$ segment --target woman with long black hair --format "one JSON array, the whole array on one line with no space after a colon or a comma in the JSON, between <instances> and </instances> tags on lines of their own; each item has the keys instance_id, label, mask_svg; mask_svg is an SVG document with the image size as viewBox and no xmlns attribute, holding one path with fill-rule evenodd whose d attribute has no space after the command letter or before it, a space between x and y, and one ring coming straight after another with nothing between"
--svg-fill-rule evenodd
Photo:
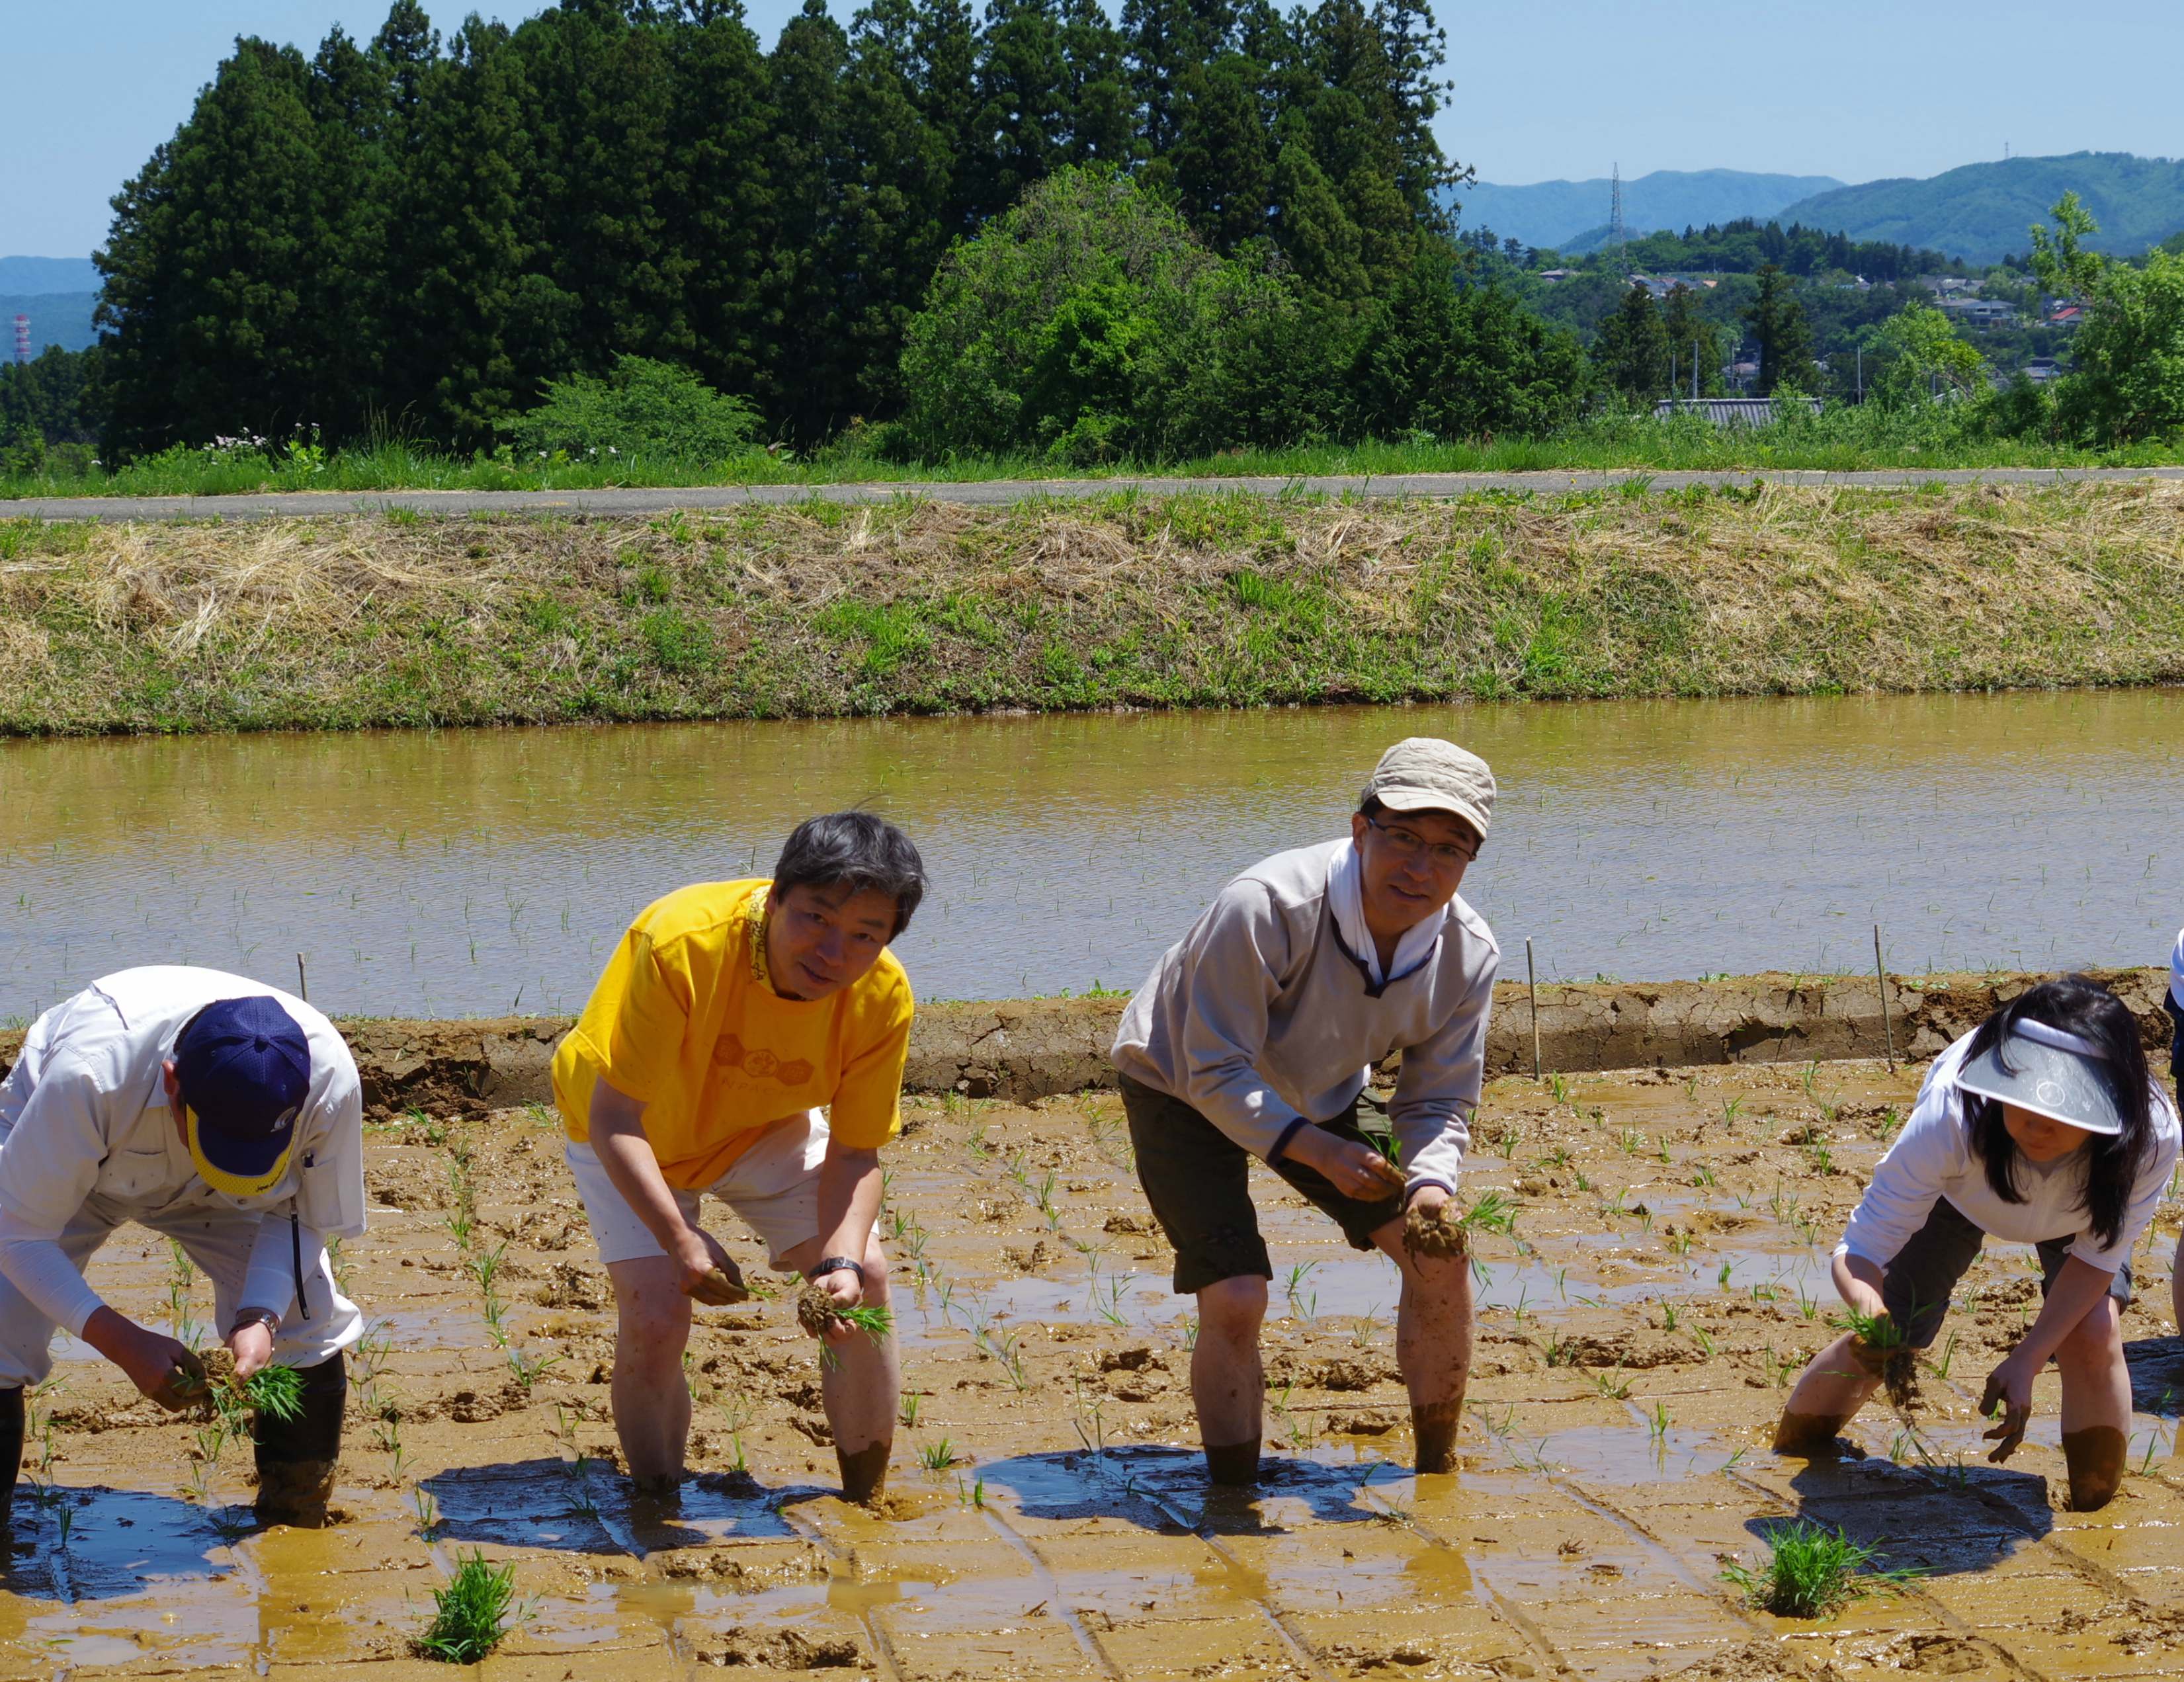
<instances>
[{"instance_id":1,"label":"woman with long black hair","mask_svg":"<svg viewBox=\"0 0 2184 1682\"><path fill-rule=\"evenodd\" d=\"M2002 1412L1990 1460L2005 1461L2021 1440L2031 1417L2033 1381L2052 1356L2061 1373L2061 1434L2074 1510L2102 1507L2121 1481L2131 1413L2131 1389L2121 1344L2120 1308L2131 1299L2131 1250L2152 1218L2179 1152L2178 1115L2149 1072L2136 1019L2106 987L2072 975L2031 988L1950 1047L1930 1067L1911 1117L1880 1163L1833 1258L1833 1279L1846 1304L1858 1315L1886 1317L1910 1350L1926 1348L1938 1331L1953 1289L1988 1236L2037 1246L2045 1304L2030 1329L1987 1378L1981 1412ZM1823 1351L1804 1371L1776 1430L1777 1451L1808 1453L1827 1447L1879 1384L1890 1337L1849 1333Z\"/></svg>"}]
</instances>

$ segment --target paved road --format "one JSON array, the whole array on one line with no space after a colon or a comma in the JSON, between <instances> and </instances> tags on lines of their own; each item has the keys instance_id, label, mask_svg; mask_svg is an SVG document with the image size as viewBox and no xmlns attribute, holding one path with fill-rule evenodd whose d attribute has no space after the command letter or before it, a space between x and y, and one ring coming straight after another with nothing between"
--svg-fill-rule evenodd
<instances>
[{"instance_id":1,"label":"paved road","mask_svg":"<svg viewBox=\"0 0 2184 1682\"><path fill-rule=\"evenodd\" d=\"M199 520L380 512L396 508L443 516L486 513L642 515L677 510L703 510L823 500L853 504L908 497L966 506L1005 505L1032 498L1135 493L1153 495L1228 491L1268 496L1291 493L1356 494L1373 498L1448 498L1488 491L1526 491L1544 493L1610 488L1640 479L1659 489L1747 486L1756 481L1789 486L1897 487L1930 483L2053 484L2161 480L2184 482L2184 466L2145 468L1897 470L1860 472L1619 471L1243 477L1163 477L993 481L950 483L883 482L516 492L426 491L276 493L199 497L46 498L0 501L0 519Z\"/></svg>"}]
</instances>

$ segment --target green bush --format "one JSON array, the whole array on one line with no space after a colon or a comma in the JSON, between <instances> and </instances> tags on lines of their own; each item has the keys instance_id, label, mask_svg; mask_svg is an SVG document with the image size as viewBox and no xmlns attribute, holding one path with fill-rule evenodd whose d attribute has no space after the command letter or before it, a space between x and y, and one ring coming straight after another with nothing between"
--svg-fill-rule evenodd
<instances>
[{"instance_id":1,"label":"green bush","mask_svg":"<svg viewBox=\"0 0 2184 1682\"><path fill-rule=\"evenodd\" d=\"M619 356L612 372L603 377L582 373L546 383L547 399L507 426L510 443L522 455L552 458L557 452L570 459L634 454L716 464L752 454L759 418L744 400L715 391L687 370L647 358Z\"/></svg>"}]
</instances>

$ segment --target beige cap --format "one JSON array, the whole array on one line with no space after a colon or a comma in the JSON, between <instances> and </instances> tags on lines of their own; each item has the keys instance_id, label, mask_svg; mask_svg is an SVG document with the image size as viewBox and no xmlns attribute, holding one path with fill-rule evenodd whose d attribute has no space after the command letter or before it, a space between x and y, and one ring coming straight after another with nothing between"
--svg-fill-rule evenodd
<instances>
[{"instance_id":1,"label":"beige cap","mask_svg":"<svg viewBox=\"0 0 2184 1682\"><path fill-rule=\"evenodd\" d=\"M1487 833L1496 794L1496 783L1489 766L1479 757L1444 739L1412 737L1396 744L1384 753L1363 791L1363 798L1377 799L1385 808L1396 811L1446 810L1471 826L1482 840Z\"/></svg>"}]
</instances>

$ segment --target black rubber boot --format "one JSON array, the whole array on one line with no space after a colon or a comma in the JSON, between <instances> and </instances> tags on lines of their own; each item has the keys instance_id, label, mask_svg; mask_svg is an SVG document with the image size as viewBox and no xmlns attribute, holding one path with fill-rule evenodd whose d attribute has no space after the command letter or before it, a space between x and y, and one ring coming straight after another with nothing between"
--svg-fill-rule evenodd
<instances>
[{"instance_id":1,"label":"black rubber boot","mask_svg":"<svg viewBox=\"0 0 2184 1682\"><path fill-rule=\"evenodd\" d=\"M12 1501L20 1471L25 1430L25 1402L22 1388L0 1389L0 1530L4 1530L12 1520Z\"/></svg>"},{"instance_id":2,"label":"black rubber boot","mask_svg":"<svg viewBox=\"0 0 2184 1682\"><path fill-rule=\"evenodd\" d=\"M302 1369L304 1402L299 1417L281 1421L259 1414L253 1425L259 1484L255 1509L260 1522L316 1529L326 1524L338 1460L348 1387L344 1360L338 1352L316 1366Z\"/></svg>"}]
</instances>

